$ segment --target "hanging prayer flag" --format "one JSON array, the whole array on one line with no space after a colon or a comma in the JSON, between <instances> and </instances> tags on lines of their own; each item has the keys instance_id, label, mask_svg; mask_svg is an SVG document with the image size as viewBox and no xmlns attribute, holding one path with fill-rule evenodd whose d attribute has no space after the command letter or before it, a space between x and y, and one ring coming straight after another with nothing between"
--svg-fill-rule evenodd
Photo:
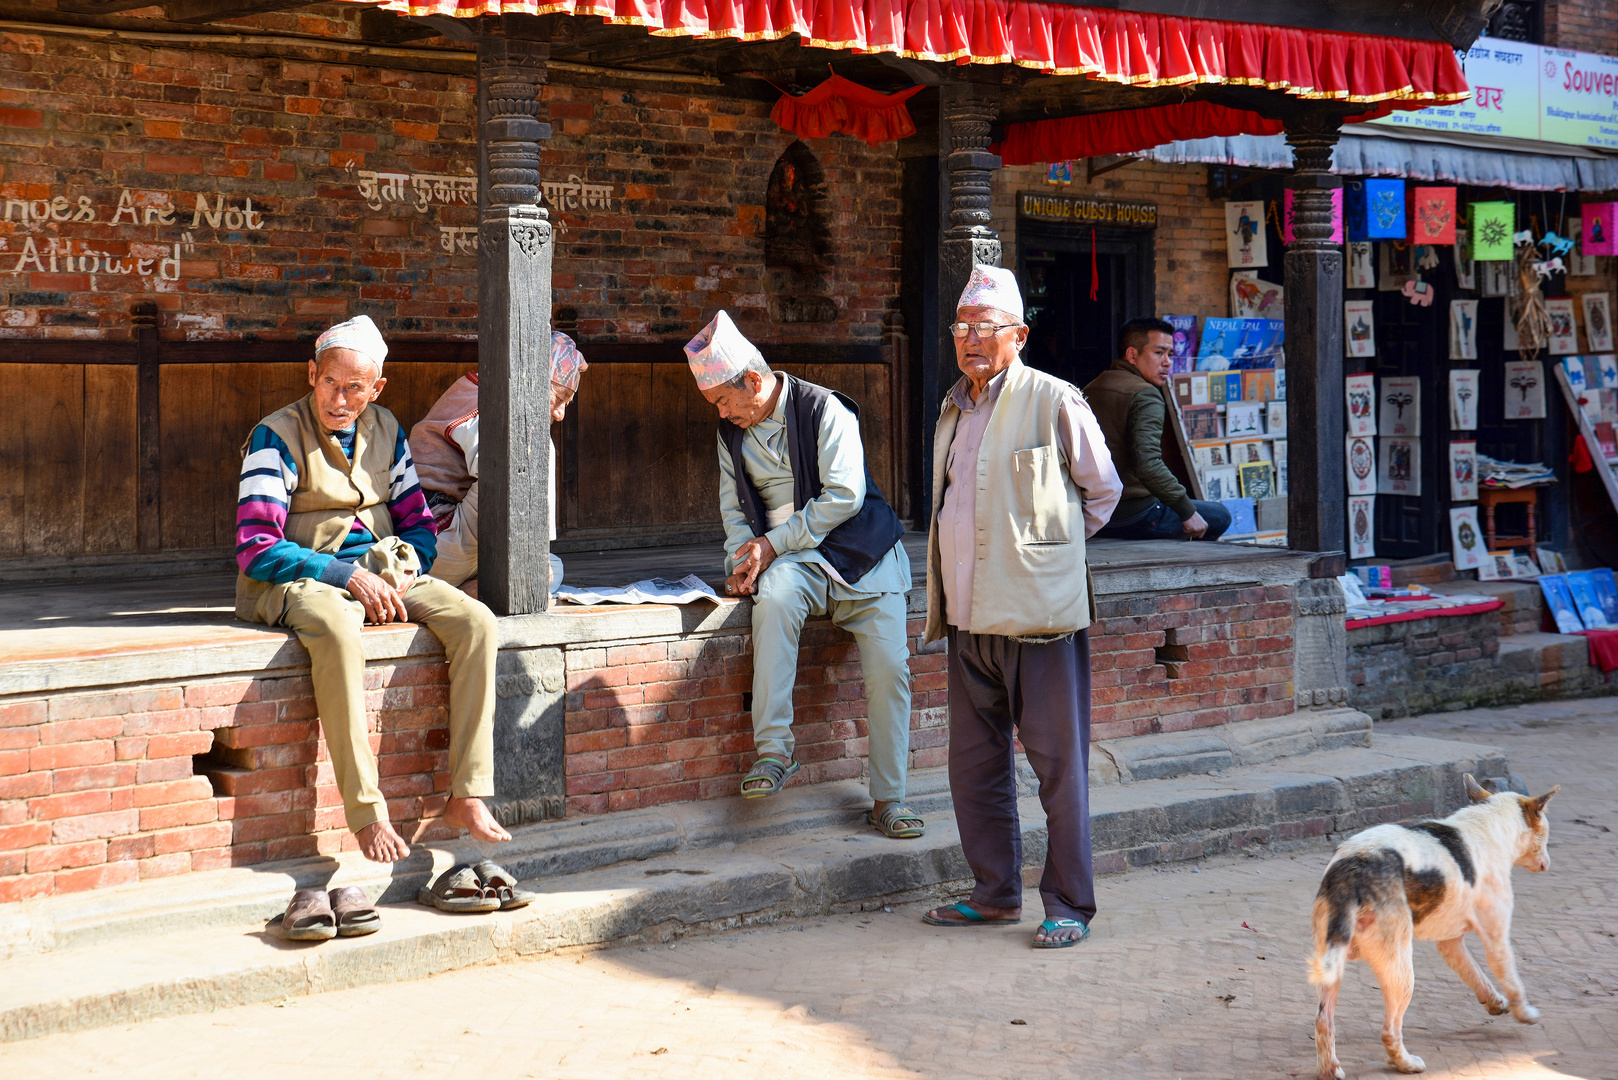
<instances>
[{"instance_id":1,"label":"hanging prayer flag","mask_svg":"<svg viewBox=\"0 0 1618 1080\"><path fill-rule=\"evenodd\" d=\"M1375 438L1349 436L1346 441L1347 484L1349 495L1374 495L1377 490L1377 476Z\"/></svg>"},{"instance_id":2,"label":"hanging prayer flag","mask_svg":"<svg viewBox=\"0 0 1618 1080\"><path fill-rule=\"evenodd\" d=\"M1354 436L1374 436L1376 432L1376 416L1374 404L1376 400L1375 376L1370 373L1345 377L1345 393L1347 409L1347 434Z\"/></svg>"},{"instance_id":3,"label":"hanging prayer flag","mask_svg":"<svg viewBox=\"0 0 1618 1080\"><path fill-rule=\"evenodd\" d=\"M1267 266L1267 242L1263 201L1226 201L1225 206L1228 265L1234 268L1254 268Z\"/></svg>"},{"instance_id":4,"label":"hanging prayer flag","mask_svg":"<svg viewBox=\"0 0 1618 1080\"><path fill-rule=\"evenodd\" d=\"M1477 321L1479 301L1474 299L1451 300L1450 309L1450 333L1449 358L1453 360L1471 360L1477 358Z\"/></svg>"},{"instance_id":5,"label":"hanging prayer flag","mask_svg":"<svg viewBox=\"0 0 1618 1080\"><path fill-rule=\"evenodd\" d=\"M1414 377L1391 377L1382 379L1378 434L1384 436L1420 436L1421 379Z\"/></svg>"},{"instance_id":6,"label":"hanging prayer flag","mask_svg":"<svg viewBox=\"0 0 1618 1080\"><path fill-rule=\"evenodd\" d=\"M1479 261L1506 261L1514 258L1513 236L1515 221L1515 205L1509 202L1474 202L1469 205L1468 233L1472 248L1472 259Z\"/></svg>"},{"instance_id":7,"label":"hanging prayer flag","mask_svg":"<svg viewBox=\"0 0 1618 1080\"><path fill-rule=\"evenodd\" d=\"M1350 557L1356 559L1374 557L1374 512L1375 496L1360 496L1349 498Z\"/></svg>"},{"instance_id":8,"label":"hanging prayer flag","mask_svg":"<svg viewBox=\"0 0 1618 1080\"><path fill-rule=\"evenodd\" d=\"M1452 369L1449 374L1450 404L1450 429L1460 431L1476 430L1478 423L1478 406L1480 371L1473 369Z\"/></svg>"},{"instance_id":9,"label":"hanging prayer flag","mask_svg":"<svg viewBox=\"0 0 1618 1080\"><path fill-rule=\"evenodd\" d=\"M1375 357L1375 350L1373 301L1345 301L1344 306L1346 355L1350 357Z\"/></svg>"},{"instance_id":10,"label":"hanging prayer flag","mask_svg":"<svg viewBox=\"0 0 1618 1080\"><path fill-rule=\"evenodd\" d=\"M1413 221L1412 239L1415 243L1438 245L1453 245L1456 241L1456 187L1421 187L1417 186L1412 191Z\"/></svg>"},{"instance_id":11,"label":"hanging prayer flag","mask_svg":"<svg viewBox=\"0 0 1618 1080\"><path fill-rule=\"evenodd\" d=\"M1539 360L1525 361L1511 361L1504 364L1504 402L1503 415L1505 419L1544 419L1546 414L1543 365Z\"/></svg>"},{"instance_id":12,"label":"hanging prayer flag","mask_svg":"<svg viewBox=\"0 0 1618 1080\"><path fill-rule=\"evenodd\" d=\"M1581 255L1588 256L1613 255L1618 253L1618 202L1584 203L1582 207L1583 233L1581 247Z\"/></svg>"},{"instance_id":13,"label":"hanging prayer flag","mask_svg":"<svg viewBox=\"0 0 1618 1080\"><path fill-rule=\"evenodd\" d=\"M1331 191L1332 219L1332 234L1330 238L1332 243L1342 243L1344 238L1344 213L1343 190L1338 188ZM1294 217L1294 191L1288 187L1284 194L1283 238L1284 244L1291 245L1294 241L1293 221Z\"/></svg>"},{"instance_id":14,"label":"hanging prayer flag","mask_svg":"<svg viewBox=\"0 0 1618 1080\"><path fill-rule=\"evenodd\" d=\"M1611 293L1585 293L1581 298L1585 321L1586 336L1592 351L1601 352L1613 349L1613 331L1611 309Z\"/></svg>"},{"instance_id":15,"label":"hanging prayer flag","mask_svg":"<svg viewBox=\"0 0 1618 1080\"><path fill-rule=\"evenodd\" d=\"M1345 184L1344 207L1348 239L1352 241L1361 241L1381 239L1404 239L1406 235L1405 185L1403 179L1369 179L1361 181L1350 181Z\"/></svg>"},{"instance_id":16,"label":"hanging prayer flag","mask_svg":"<svg viewBox=\"0 0 1618 1080\"><path fill-rule=\"evenodd\" d=\"M1449 458L1450 470L1451 500L1459 502L1477 501L1478 497L1478 485L1475 441L1450 442Z\"/></svg>"},{"instance_id":17,"label":"hanging prayer flag","mask_svg":"<svg viewBox=\"0 0 1618 1080\"><path fill-rule=\"evenodd\" d=\"M1475 569L1482 563L1485 552L1484 540L1478 519L1478 508L1474 506L1450 508L1454 566L1458 570Z\"/></svg>"},{"instance_id":18,"label":"hanging prayer flag","mask_svg":"<svg viewBox=\"0 0 1618 1080\"><path fill-rule=\"evenodd\" d=\"M1548 350L1551 355L1566 355L1578 353L1577 333L1573 298L1547 299L1544 303L1546 313L1550 321L1550 337Z\"/></svg>"}]
</instances>

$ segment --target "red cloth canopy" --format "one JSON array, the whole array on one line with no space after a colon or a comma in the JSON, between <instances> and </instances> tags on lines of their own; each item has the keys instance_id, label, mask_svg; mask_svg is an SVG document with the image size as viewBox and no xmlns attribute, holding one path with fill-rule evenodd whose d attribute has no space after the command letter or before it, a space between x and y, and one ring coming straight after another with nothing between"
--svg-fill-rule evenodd
<instances>
[{"instance_id":1,"label":"red cloth canopy","mask_svg":"<svg viewBox=\"0 0 1618 1080\"><path fill-rule=\"evenodd\" d=\"M771 117L780 127L803 138L819 138L838 132L845 132L873 145L905 138L915 133L916 129L904 103L924 87L916 86L891 94L884 94L835 74L800 97L785 93L772 110Z\"/></svg>"},{"instance_id":2,"label":"red cloth canopy","mask_svg":"<svg viewBox=\"0 0 1618 1080\"><path fill-rule=\"evenodd\" d=\"M610 23L644 26L654 34L757 41L799 35L805 45L867 53L888 53L915 59L990 64L1008 63L1057 75L1080 75L1134 86L1233 85L1263 87L1305 98L1371 103L1397 100L1413 107L1464 100L1471 93L1452 48L1446 43L1316 31L1016 0L382 0L381 8L415 16L442 14L464 17L501 13L599 15Z\"/></svg>"}]
</instances>

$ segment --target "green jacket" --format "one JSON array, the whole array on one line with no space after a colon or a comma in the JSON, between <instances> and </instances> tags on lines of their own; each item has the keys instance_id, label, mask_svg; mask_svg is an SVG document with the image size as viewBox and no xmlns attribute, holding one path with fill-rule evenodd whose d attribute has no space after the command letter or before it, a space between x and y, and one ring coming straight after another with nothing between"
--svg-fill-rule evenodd
<instances>
[{"instance_id":1,"label":"green jacket","mask_svg":"<svg viewBox=\"0 0 1618 1080\"><path fill-rule=\"evenodd\" d=\"M1163 394L1126 361L1119 359L1083 389L1102 430L1123 486L1123 494L1112 519L1121 522L1142 513L1158 501L1174 510L1184 522L1196 512L1185 489L1163 460L1161 448L1168 409Z\"/></svg>"}]
</instances>

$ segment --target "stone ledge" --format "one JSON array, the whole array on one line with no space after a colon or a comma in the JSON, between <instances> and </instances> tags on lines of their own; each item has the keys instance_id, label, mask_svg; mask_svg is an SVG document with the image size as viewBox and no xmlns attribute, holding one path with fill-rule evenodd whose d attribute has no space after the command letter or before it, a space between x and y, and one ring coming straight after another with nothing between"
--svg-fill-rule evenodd
<instances>
[{"instance_id":1,"label":"stone ledge","mask_svg":"<svg viewBox=\"0 0 1618 1080\"><path fill-rule=\"evenodd\" d=\"M409 902L428 874L472 853L468 846L425 851L391 871L348 857L212 873L95 894L12 905L0 914L0 926L14 953L33 947L51 951L10 959L0 994L0 1042L347 987L410 979L467 966L613 942L665 940L690 932L861 907L961 890L969 877L936 770L914 800L933 820L927 836L916 842L886 841L857 822L864 795L855 785L824 785L787 793L763 809L735 800L699 822L689 816L703 807L670 807L653 814L623 814L528 831L499 856L543 895L529 909L484 917L447 917ZM1502 785L1509 774L1504 755L1493 748L1414 737L1379 736L1375 743L1194 777L1098 787L1091 805L1097 869L1108 872L1260 845L1283 849L1321 846L1372 823L1446 813L1463 803L1462 772ZM263 928L295 887L361 884L388 903L385 929L372 937L298 946L281 941ZM1043 817L1036 797L1020 798L1027 867L1037 868L1046 850Z\"/></svg>"},{"instance_id":2,"label":"stone ledge","mask_svg":"<svg viewBox=\"0 0 1618 1080\"><path fill-rule=\"evenodd\" d=\"M1092 744L1090 768L1091 785L1162 779L1267 763L1277 758L1371 744L1372 718L1357 710L1344 708L1299 713L1269 720L1257 720L1203 729L1100 741Z\"/></svg>"}]
</instances>

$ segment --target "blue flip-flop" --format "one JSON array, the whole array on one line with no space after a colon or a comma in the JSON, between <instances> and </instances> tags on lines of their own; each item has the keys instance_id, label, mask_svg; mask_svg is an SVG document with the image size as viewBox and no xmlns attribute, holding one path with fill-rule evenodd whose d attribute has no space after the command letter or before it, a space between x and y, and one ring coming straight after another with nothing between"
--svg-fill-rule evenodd
<instances>
[{"instance_id":1,"label":"blue flip-flop","mask_svg":"<svg viewBox=\"0 0 1618 1080\"><path fill-rule=\"evenodd\" d=\"M1014 919L992 918L986 916L961 901L945 906L963 916L960 920L934 918L930 911L922 916L923 921L930 925L955 928L965 926L1012 925L1020 922L1020 916Z\"/></svg>"},{"instance_id":2,"label":"blue flip-flop","mask_svg":"<svg viewBox=\"0 0 1618 1080\"><path fill-rule=\"evenodd\" d=\"M1047 919L1041 923L1040 929L1048 934L1054 931L1078 927L1083 931L1078 937L1065 939L1040 941L1037 937L1032 943L1033 948L1065 948L1075 946L1090 937L1090 929L1088 925L1072 919Z\"/></svg>"}]
</instances>

